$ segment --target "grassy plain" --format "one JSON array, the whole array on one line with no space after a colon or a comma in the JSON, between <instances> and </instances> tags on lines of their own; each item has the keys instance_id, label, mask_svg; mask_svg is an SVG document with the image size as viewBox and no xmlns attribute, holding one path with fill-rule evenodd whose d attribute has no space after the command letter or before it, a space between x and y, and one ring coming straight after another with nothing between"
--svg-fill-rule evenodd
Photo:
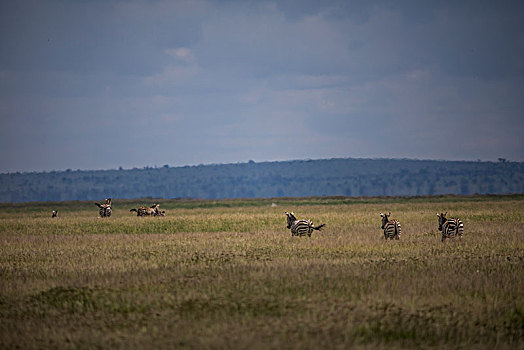
<instances>
[{"instance_id":1,"label":"grassy plain","mask_svg":"<svg viewBox=\"0 0 524 350\"><path fill-rule=\"evenodd\" d=\"M129 212L130 208L150 204L155 200L125 201L114 200L113 216L107 219L97 218L98 210L91 202L0 204L0 348L252 348L299 349L326 348L524 348L524 195L505 196L398 198L320 198L256 200L206 201L161 200L161 208L167 210L166 217L140 218ZM465 238L441 243L437 225L436 211L446 211L464 220ZM313 233L312 237L292 237L285 227L285 210L327 225L324 231ZM389 211L402 222L403 234L399 241L384 241L380 226L380 211ZM51 209L59 209L59 218L51 219Z\"/></svg>"}]
</instances>

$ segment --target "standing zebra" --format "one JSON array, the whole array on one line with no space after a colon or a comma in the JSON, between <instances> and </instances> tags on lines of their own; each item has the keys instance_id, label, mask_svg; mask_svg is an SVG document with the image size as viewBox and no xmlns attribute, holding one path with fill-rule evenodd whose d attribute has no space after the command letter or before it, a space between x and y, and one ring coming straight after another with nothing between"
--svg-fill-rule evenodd
<instances>
[{"instance_id":1,"label":"standing zebra","mask_svg":"<svg viewBox=\"0 0 524 350\"><path fill-rule=\"evenodd\" d=\"M113 199L109 198L105 200L105 204L94 203L99 207L99 213L100 217L110 217L112 212L111 206L112 204L112 200Z\"/></svg>"},{"instance_id":2,"label":"standing zebra","mask_svg":"<svg viewBox=\"0 0 524 350\"><path fill-rule=\"evenodd\" d=\"M395 219L389 219L390 215L391 217L391 212L388 214L379 213L382 218L382 223L381 227L384 231L384 238L387 239L399 239L401 234L401 225L399 221Z\"/></svg>"},{"instance_id":3,"label":"standing zebra","mask_svg":"<svg viewBox=\"0 0 524 350\"><path fill-rule=\"evenodd\" d=\"M310 238L313 230L321 230L326 224L321 224L315 227L311 220L307 219L297 220L293 212L289 213L285 212L287 219L287 228L291 230L292 236L303 236L307 234Z\"/></svg>"},{"instance_id":4,"label":"standing zebra","mask_svg":"<svg viewBox=\"0 0 524 350\"><path fill-rule=\"evenodd\" d=\"M444 242L446 238L453 238L458 235L461 239L463 235L464 226L461 220L457 218L446 218L447 212L445 213L437 213L438 219L438 230L442 232L442 242Z\"/></svg>"}]
</instances>

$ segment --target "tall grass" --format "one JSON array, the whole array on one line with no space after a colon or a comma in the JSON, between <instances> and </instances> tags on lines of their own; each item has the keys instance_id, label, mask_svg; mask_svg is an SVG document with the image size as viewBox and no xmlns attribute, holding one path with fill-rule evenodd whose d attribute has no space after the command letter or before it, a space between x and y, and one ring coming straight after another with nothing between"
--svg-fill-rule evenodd
<instances>
[{"instance_id":1,"label":"tall grass","mask_svg":"<svg viewBox=\"0 0 524 350\"><path fill-rule=\"evenodd\" d=\"M522 198L482 197L444 200L370 200L365 203L347 202L343 199L288 199L271 208L271 199L262 206L233 200L231 206L205 201L191 207L162 205L169 210L166 217L141 218L116 205L112 218L97 218L97 207L81 203L73 204L52 220L47 207L19 206L16 216L6 211L0 215L0 348L150 347L161 348L402 348L406 347L499 348L522 348L524 344L524 219ZM292 237L285 227L284 210L294 210L298 217L310 218L316 223L326 223L326 229L308 238ZM440 242L436 211L447 211L465 222L464 239ZM403 233L400 241L383 241L379 215L387 210L402 223Z\"/></svg>"}]
</instances>

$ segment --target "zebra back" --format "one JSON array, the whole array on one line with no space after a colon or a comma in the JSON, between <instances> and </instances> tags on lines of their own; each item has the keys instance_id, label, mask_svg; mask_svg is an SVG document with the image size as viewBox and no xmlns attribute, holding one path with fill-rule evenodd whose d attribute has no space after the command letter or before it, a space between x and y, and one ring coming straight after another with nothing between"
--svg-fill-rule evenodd
<instances>
[{"instance_id":1,"label":"zebra back","mask_svg":"<svg viewBox=\"0 0 524 350\"><path fill-rule=\"evenodd\" d=\"M460 219L456 218L449 218L442 226L442 241L443 241L447 238L452 238L457 237L462 238L463 234L464 227L463 223Z\"/></svg>"},{"instance_id":2,"label":"zebra back","mask_svg":"<svg viewBox=\"0 0 524 350\"><path fill-rule=\"evenodd\" d=\"M311 236L312 229L311 227L312 225L310 220L298 220L294 221L291 227L291 230L292 236L304 236L306 235Z\"/></svg>"},{"instance_id":3,"label":"zebra back","mask_svg":"<svg viewBox=\"0 0 524 350\"><path fill-rule=\"evenodd\" d=\"M446 218L447 212L445 213L437 213L439 226L438 227L439 230L442 231L442 242L444 242L446 238L453 238L457 236L460 238L463 236L464 226L461 220L457 218Z\"/></svg>"},{"instance_id":4,"label":"zebra back","mask_svg":"<svg viewBox=\"0 0 524 350\"><path fill-rule=\"evenodd\" d=\"M311 236L312 230L321 230L326 224L321 224L315 227L312 221L308 219L297 220L293 212L289 213L285 212L287 219L287 228L291 230L292 236L302 236L306 235Z\"/></svg>"},{"instance_id":5,"label":"zebra back","mask_svg":"<svg viewBox=\"0 0 524 350\"><path fill-rule=\"evenodd\" d=\"M112 212L111 205L111 199L106 199L106 203L104 204L95 203L99 208L99 213L100 217L110 217Z\"/></svg>"},{"instance_id":6,"label":"zebra back","mask_svg":"<svg viewBox=\"0 0 524 350\"><path fill-rule=\"evenodd\" d=\"M399 221L397 220L390 220L392 221L388 221L384 227L384 238L387 239L399 239L401 234L401 225Z\"/></svg>"},{"instance_id":7,"label":"zebra back","mask_svg":"<svg viewBox=\"0 0 524 350\"><path fill-rule=\"evenodd\" d=\"M143 207L139 207L137 211L137 216L150 216L152 212L152 210L151 208Z\"/></svg>"},{"instance_id":8,"label":"zebra back","mask_svg":"<svg viewBox=\"0 0 524 350\"><path fill-rule=\"evenodd\" d=\"M380 213L380 214L382 218L382 223L381 227L384 231L384 238L387 239L399 239L401 234L401 225L399 221L395 219L390 219L391 213L390 211L388 214L386 214Z\"/></svg>"},{"instance_id":9,"label":"zebra back","mask_svg":"<svg viewBox=\"0 0 524 350\"><path fill-rule=\"evenodd\" d=\"M100 217L110 217L112 213L111 206L106 206L104 205L100 207L99 212Z\"/></svg>"}]
</instances>

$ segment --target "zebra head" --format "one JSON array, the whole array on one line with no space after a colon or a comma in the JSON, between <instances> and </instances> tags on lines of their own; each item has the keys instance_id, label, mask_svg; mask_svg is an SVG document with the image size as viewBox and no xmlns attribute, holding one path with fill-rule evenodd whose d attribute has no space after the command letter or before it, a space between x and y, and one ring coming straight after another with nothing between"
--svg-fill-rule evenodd
<instances>
[{"instance_id":1,"label":"zebra head","mask_svg":"<svg viewBox=\"0 0 524 350\"><path fill-rule=\"evenodd\" d=\"M285 213L287 217L287 228L290 229L293 223L293 222L297 220L293 212L290 213L286 212Z\"/></svg>"},{"instance_id":2,"label":"zebra head","mask_svg":"<svg viewBox=\"0 0 524 350\"><path fill-rule=\"evenodd\" d=\"M57 215L58 211L54 210L52 212L52 217L54 217L52 218L57 217Z\"/></svg>"},{"instance_id":3,"label":"zebra head","mask_svg":"<svg viewBox=\"0 0 524 350\"><path fill-rule=\"evenodd\" d=\"M445 213L437 213L438 219L438 230L441 231L442 231L442 228L443 224L447 221L446 214L447 216L447 212Z\"/></svg>"},{"instance_id":4,"label":"zebra head","mask_svg":"<svg viewBox=\"0 0 524 350\"><path fill-rule=\"evenodd\" d=\"M386 214L380 213L380 215L382 218L381 230L382 228L383 230L388 221L391 214L391 212L388 213L390 214Z\"/></svg>"}]
</instances>

